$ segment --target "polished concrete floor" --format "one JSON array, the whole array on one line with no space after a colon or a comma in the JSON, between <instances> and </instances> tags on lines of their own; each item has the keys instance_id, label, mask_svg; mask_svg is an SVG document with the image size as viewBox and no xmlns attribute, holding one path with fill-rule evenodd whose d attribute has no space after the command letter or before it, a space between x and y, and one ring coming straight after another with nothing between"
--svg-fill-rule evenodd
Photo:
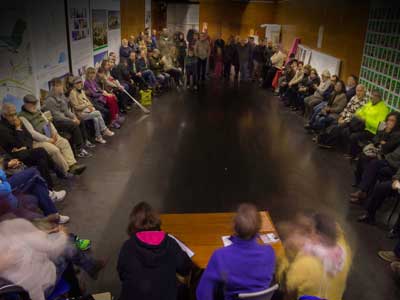
<instances>
[{"instance_id":1,"label":"polished concrete floor","mask_svg":"<svg viewBox=\"0 0 400 300\"><path fill-rule=\"evenodd\" d=\"M345 229L355 254L353 267L344 299L353 300L400 299L400 289L391 276L389 265L378 258L376 252L381 249L390 249L395 242L385 238L387 228L355 223L354 218L361 212L361 208L350 206L347 195L351 192L352 172L348 161L344 160L340 153L318 149L304 132L300 117L284 109L277 98L249 83L240 86L222 82L213 82L196 94L189 92L170 92L155 100L152 113L147 117L136 111L130 114L127 123L107 145L97 147L94 157L86 161L89 167L86 173L68 186L69 196L61 206L62 212L72 217L70 228L82 236L93 240L95 254L109 258L109 263L97 282L86 281L88 289L93 292L110 291L116 297L119 292L119 281L115 269L118 251L126 236L125 231L130 210L138 201L147 201L163 212L204 212L233 211L241 201L254 201L260 208L269 210L275 223L289 219L297 212L308 209L334 213Z\"/></svg>"}]
</instances>

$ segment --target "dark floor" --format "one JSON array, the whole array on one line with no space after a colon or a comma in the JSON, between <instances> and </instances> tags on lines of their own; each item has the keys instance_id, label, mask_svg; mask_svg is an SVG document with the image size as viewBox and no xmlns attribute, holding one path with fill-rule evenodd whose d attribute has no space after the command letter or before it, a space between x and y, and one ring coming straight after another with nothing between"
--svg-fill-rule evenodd
<instances>
[{"instance_id":1,"label":"dark floor","mask_svg":"<svg viewBox=\"0 0 400 300\"><path fill-rule=\"evenodd\" d=\"M155 100L151 115L145 117L138 112L131 113L126 124L107 146L98 146L95 157L87 161L89 168L68 190L69 194L61 211L72 217L70 228L84 237L93 239L96 254L110 259L107 267L97 282L87 282L89 290L95 292L110 291L116 297L119 292L119 283L115 269L118 251L126 236L125 231L129 212L135 203L146 200L164 213L233 211L239 202L254 201L260 208L269 210L275 223L290 218L298 211L308 209L333 212L344 226L355 255L353 267L344 299L353 300L400 299L400 287L395 285L388 264L378 259L376 252L380 249L391 249L395 242L385 238L386 229L383 225L379 228L357 223L353 220L361 212L360 208L349 205L347 196L351 189L352 174L350 164L338 153L318 149L304 132L301 118L283 108L277 98L251 84L233 87L231 83L213 83L198 94L170 92Z\"/></svg>"}]
</instances>

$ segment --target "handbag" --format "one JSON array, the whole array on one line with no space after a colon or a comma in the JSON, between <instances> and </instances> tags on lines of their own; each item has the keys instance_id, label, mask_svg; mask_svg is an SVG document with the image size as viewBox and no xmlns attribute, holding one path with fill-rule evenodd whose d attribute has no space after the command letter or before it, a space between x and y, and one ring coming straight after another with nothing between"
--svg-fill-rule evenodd
<instances>
[{"instance_id":1,"label":"handbag","mask_svg":"<svg viewBox=\"0 0 400 300\"><path fill-rule=\"evenodd\" d=\"M152 90L148 89L149 90L140 90L140 96L141 104L145 106L149 106L152 105Z\"/></svg>"},{"instance_id":2,"label":"handbag","mask_svg":"<svg viewBox=\"0 0 400 300\"><path fill-rule=\"evenodd\" d=\"M363 151L364 155L370 158L377 158L380 153L380 148L375 147L375 145L371 143L367 145L363 148Z\"/></svg>"}]
</instances>

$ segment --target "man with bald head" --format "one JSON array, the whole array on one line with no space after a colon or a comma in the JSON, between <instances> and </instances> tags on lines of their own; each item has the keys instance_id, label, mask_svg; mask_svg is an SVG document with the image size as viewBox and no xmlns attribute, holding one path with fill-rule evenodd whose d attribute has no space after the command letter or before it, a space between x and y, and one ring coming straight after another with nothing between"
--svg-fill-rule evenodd
<instances>
[{"instance_id":1,"label":"man with bald head","mask_svg":"<svg viewBox=\"0 0 400 300\"><path fill-rule=\"evenodd\" d=\"M321 134L318 139L319 146L323 148L332 148L336 144L337 144L343 134L344 129L349 126L350 122L357 110L363 106L368 102L368 98L366 96L366 90L364 85L360 84L356 88L356 93L350 100L347 105L341 113L337 122L337 123L329 127L326 133Z\"/></svg>"}]
</instances>

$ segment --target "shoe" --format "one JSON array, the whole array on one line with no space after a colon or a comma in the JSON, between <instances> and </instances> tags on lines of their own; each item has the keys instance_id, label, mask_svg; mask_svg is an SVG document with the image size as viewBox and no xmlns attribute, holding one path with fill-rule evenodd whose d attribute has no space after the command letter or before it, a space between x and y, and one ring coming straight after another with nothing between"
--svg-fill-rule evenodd
<instances>
[{"instance_id":1,"label":"shoe","mask_svg":"<svg viewBox=\"0 0 400 300\"><path fill-rule=\"evenodd\" d=\"M121 125L116 121L115 121L111 124L112 128L116 129L120 129L121 127Z\"/></svg>"},{"instance_id":2,"label":"shoe","mask_svg":"<svg viewBox=\"0 0 400 300\"><path fill-rule=\"evenodd\" d=\"M350 194L350 197L356 199L361 200L365 200L363 199L367 198L367 193L364 192L360 190L356 192Z\"/></svg>"},{"instance_id":3,"label":"shoe","mask_svg":"<svg viewBox=\"0 0 400 300\"><path fill-rule=\"evenodd\" d=\"M82 251L86 251L90 249L91 247L91 241L87 239L80 239L77 235L75 238L75 246Z\"/></svg>"},{"instance_id":4,"label":"shoe","mask_svg":"<svg viewBox=\"0 0 400 300\"><path fill-rule=\"evenodd\" d=\"M318 143L318 146L323 149L331 149L334 147L332 146L321 143Z\"/></svg>"},{"instance_id":5,"label":"shoe","mask_svg":"<svg viewBox=\"0 0 400 300\"><path fill-rule=\"evenodd\" d=\"M88 274L93 280L97 280L100 272L104 269L107 263L107 261L103 259L97 259L94 264L93 268L89 271L88 270Z\"/></svg>"},{"instance_id":6,"label":"shoe","mask_svg":"<svg viewBox=\"0 0 400 300\"><path fill-rule=\"evenodd\" d=\"M80 175L86 170L86 166L81 164L75 164L70 167L69 172L70 173L74 175Z\"/></svg>"},{"instance_id":7,"label":"shoe","mask_svg":"<svg viewBox=\"0 0 400 300\"><path fill-rule=\"evenodd\" d=\"M400 276L400 262L392 262L390 266L392 270L396 276Z\"/></svg>"},{"instance_id":8,"label":"shoe","mask_svg":"<svg viewBox=\"0 0 400 300\"><path fill-rule=\"evenodd\" d=\"M314 143L318 143L318 136L314 136L312 139L312 140Z\"/></svg>"},{"instance_id":9,"label":"shoe","mask_svg":"<svg viewBox=\"0 0 400 300\"><path fill-rule=\"evenodd\" d=\"M114 136L116 134L107 128L103 131L103 133L104 135L110 137Z\"/></svg>"},{"instance_id":10,"label":"shoe","mask_svg":"<svg viewBox=\"0 0 400 300\"><path fill-rule=\"evenodd\" d=\"M311 125L309 123L305 123L307 124L304 124L304 129L309 130L307 129L311 129Z\"/></svg>"},{"instance_id":11,"label":"shoe","mask_svg":"<svg viewBox=\"0 0 400 300\"><path fill-rule=\"evenodd\" d=\"M81 150L78 154L77 156L80 158L87 158L92 157L92 154L91 154L84 149L81 149Z\"/></svg>"},{"instance_id":12,"label":"shoe","mask_svg":"<svg viewBox=\"0 0 400 300\"><path fill-rule=\"evenodd\" d=\"M65 224L69 222L70 221L70 217L63 215L59 215L59 219L58 223L61 224Z\"/></svg>"},{"instance_id":13,"label":"shoe","mask_svg":"<svg viewBox=\"0 0 400 300\"><path fill-rule=\"evenodd\" d=\"M95 144L91 143L90 141L86 141L85 143L85 147L90 148L95 148L96 147Z\"/></svg>"},{"instance_id":14,"label":"shoe","mask_svg":"<svg viewBox=\"0 0 400 300\"><path fill-rule=\"evenodd\" d=\"M100 137L96 137L95 140L96 142L102 144L106 144L106 141L102 138L104 137L98 136Z\"/></svg>"},{"instance_id":15,"label":"shoe","mask_svg":"<svg viewBox=\"0 0 400 300\"><path fill-rule=\"evenodd\" d=\"M397 257L393 251L379 251L378 254L379 257L384 260L388 262L400 262L400 258Z\"/></svg>"},{"instance_id":16,"label":"shoe","mask_svg":"<svg viewBox=\"0 0 400 300\"><path fill-rule=\"evenodd\" d=\"M357 219L358 223L359 222L368 224L373 225L375 224L375 222L374 218L367 214L366 214L359 216Z\"/></svg>"},{"instance_id":17,"label":"shoe","mask_svg":"<svg viewBox=\"0 0 400 300\"><path fill-rule=\"evenodd\" d=\"M121 124L125 122L125 117L121 116L119 116L117 120L118 123Z\"/></svg>"},{"instance_id":18,"label":"shoe","mask_svg":"<svg viewBox=\"0 0 400 300\"><path fill-rule=\"evenodd\" d=\"M399 236L399 232L396 230L392 228L389 232L387 236L387 238L392 239L398 238Z\"/></svg>"},{"instance_id":19,"label":"shoe","mask_svg":"<svg viewBox=\"0 0 400 300\"><path fill-rule=\"evenodd\" d=\"M49 191L49 196L53 202L61 202L65 199L66 195L67 194L65 190L56 191L52 190L54 191Z\"/></svg>"}]
</instances>

